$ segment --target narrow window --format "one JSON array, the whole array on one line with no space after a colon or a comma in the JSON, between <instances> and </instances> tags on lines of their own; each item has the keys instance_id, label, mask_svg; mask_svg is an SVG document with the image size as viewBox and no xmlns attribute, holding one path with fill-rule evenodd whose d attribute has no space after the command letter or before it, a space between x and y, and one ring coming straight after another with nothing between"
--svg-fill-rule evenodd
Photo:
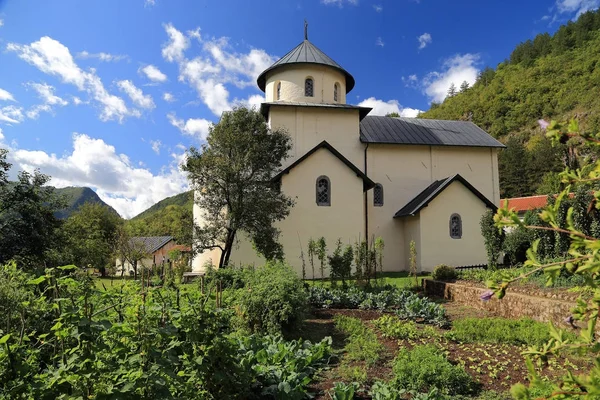
<instances>
[{"instance_id":1,"label":"narrow window","mask_svg":"<svg viewBox=\"0 0 600 400\"><path fill-rule=\"evenodd\" d=\"M335 83L334 86L334 102L338 102L339 100L339 83Z\"/></svg>"},{"instance_id":2,"label":"narrow window","mask_svg":"<svg viewBox=\"0 0 600 400\"><path fill-rule=\"evenodd\" d=\"M277 83L276 94L276 100L280 100L281 96L281 82L279 82Z\"/></svg>"},{"instance_id":3,"label":"narrow window","mask_svg":"<svg viewBox=\"0 0 600 400\"><path fill-rule=\"evenodd\" d=\"M461 239L462 235L462 222L461 218L459 214L452 214L450 218L449 226L451 238L456 239Z\"/></svg>"},{"instance_id":4,"label":"narrow window","mask_svg":"<svg viewBox=\"0 0 600 400\"><path fill-rule=\"evenodd\" d=\"M313 97L314 89L314 83L312 78L307 78L305 81L305 97Z\"/></svg>"},{"instance_id":5,"label":"narrow window","mask_svg":"<svg viewBox=\"0 0 600 400\"><path fill-rule=\"evenodd\" d=\"M316 202L318 206L331 206L331 192L330 181L328 177L324 176L320 176L316 182Z\"/></svg>"},{"instance_id":6,"label":"narrow window","mask_svg":"<svg viewBox=\"0 0 600 400\"><path fill-rule=\"evenodd\" d=\"M384 202L384 195L383 188L381 184L376 184L374 188L373 197L374 195L374 206L380 207L383 206Z\"/></svg>"}]
</instances>

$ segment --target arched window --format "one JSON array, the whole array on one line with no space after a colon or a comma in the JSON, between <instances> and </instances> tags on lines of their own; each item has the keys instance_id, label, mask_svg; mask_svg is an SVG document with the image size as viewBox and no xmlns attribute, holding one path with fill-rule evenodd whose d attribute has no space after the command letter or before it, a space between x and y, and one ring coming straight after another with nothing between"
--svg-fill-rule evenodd
<instances>
[{"instance_id":1,"label":"arched window","mask_svg":"<svg viewBox=\"0 0 600 400\"><path fill-rule=\"evenodd\" d=\"M312 78L306 78L305 83L305 97L313 97L314 93L314 82Z\"/></svg>"},{"instance_id":2,"label":"arched window","mask_svg":"<svg viewBox=\"0 0 600 400\"><path fill-rule=\"evenodd\" d=\"M331 187L329 178L326 176L321 176L317 178L316 185L316 202L318 206L331 206Z\"/></svg>"},{"instance_id":3,"label":"arched window","mask_svg":"<svg viewBox=\"0 0 600 400\"><path fill-rule=\"evenodd\" d=\"M276 91L276 100L280 100L281 96L281 82L277 82Z\"/></svg>"},{"instance_id":4,"label":"arched window","mask_svg":"<svg viewBox=\"0 0 600 400\"><path fill-rule=\"evenodd\" d=\"M456 239L461 239L462 235L462 221L460 215L455 213L451 215L449 223L449 229L451 238Z\"/></svg>"},{"instance_id":5,"label":"arched window","mask_svg":"<svg viewBox=\"0 0 600 400\"><path fill-rule=\"evenodd\" d=\"M334 102L338 102L339 100L339 83L335 83L334 86Z\"/></svg>"},{"instance_id":6,"label":"arched window","mask_svg":"<svg viewBox=\"0 0 600 400\"><path fill-rule=\"evenodd\" d=\"M379 207L383 206L384 202L384 195L383 188L381 184L376 184L374 188L373 197L374 206L378 206Z\"/></svg>"}]
</instances>

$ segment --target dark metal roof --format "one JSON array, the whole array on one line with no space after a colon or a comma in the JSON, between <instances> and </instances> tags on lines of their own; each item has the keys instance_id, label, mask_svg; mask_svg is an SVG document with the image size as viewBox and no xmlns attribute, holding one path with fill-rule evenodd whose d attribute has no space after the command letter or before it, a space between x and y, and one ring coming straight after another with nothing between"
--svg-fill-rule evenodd
<instances>
[{"instance_id":1,"label":"dark metal roof","mask_svg":"<svg viewBox=\"0 0 600 400\"><path fill-rule=\"evenodd\" d=\"M265 91L267 73L281 66L305 63L324 65L337 69L345 75L346 81L346 93L350 92L353 88L355 84L354 77L332 59L306 39L276 62L260 74L257 80L257 84L262 91Z\"/></svg>"},{"instance_id":2,"label":"dark metal roof","mask_svg":"<svg viewBox=\"0 0 600 400\"><path fill-rule=\"evenodd\" d=\"M440 180L434 182L425 189L419 193L412 199L393 216L396 218L411 216L415 216L421 209L425 207L453 182L458 181L460 182L491 209L496 210L497 206L474 187L465 179L461 175L457 174L456 175Z\"/></svg>"},{"instance_id":3,"label":"dark metal roof","mask_svg":"<svg viewBox=\"0 0 600 400\"><path fill-rule=\"evenodd\" d=\"M366 191L374 187L375 183L369 178L357 167L326 141L324 140L286 168L273 177L273 181L279 181L284 174L288 174L292 169L304 161L318 150L323 148L328 150L348 167L355 172L357 176L363 180L363 190Z\"/></svg>"},{"instance_id":4,"label":"dark metal roof","mask_svg":"<svg viewBox=\"0 0 600 400\"><path fill-rule=\"evenodd\" d=\"M321 103L299 102L276 101L274 102L266 102L261 104L260 110L264 117L268 119L268 112L271 106L285 106L308 107L324 108L343 109L352 109L359 110L359 118L362 120L372 109L372 108L340 103Z\"/></svg>"},{"instance_id":5,"label":"dark metal roof","mask_svg":"<svg viewBox=\"0 0 600 400\"><path fill-rule=\"evenodd\" d=\"M174 239L172 236L156 236L152 237L133 237L129 240L136 245L143 245L145 250L149 254L153 253L161 248L169 242Z\"/></svg>"},{"instance_id":6,"label":"dark metal roof","mask_svg":"<svg viewBox=\"0 0 600 400\"><path fill-rule=\"evenodd\" d=\"M444 146L460 146L504 148L504 145L473 123L468 121L457 121L411 118L395 118L380 116L367 116L360 122L360 140L364 143L397 144Z\"/></svg>"}]
</instances>

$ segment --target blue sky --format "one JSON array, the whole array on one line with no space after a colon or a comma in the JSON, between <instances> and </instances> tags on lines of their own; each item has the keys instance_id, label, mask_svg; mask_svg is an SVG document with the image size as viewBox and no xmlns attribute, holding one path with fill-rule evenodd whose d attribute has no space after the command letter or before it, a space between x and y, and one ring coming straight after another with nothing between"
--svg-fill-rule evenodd
<instances>
[{"instance_id":1,"label":"blue sky","mask_svg":"<svg viewBox=\"0 0 600 400\"><path fill-rule=\"evenodd\" d=\"M0 147L8 148L15 171L38 169L52 176L55 186L89 186L126 218L135 215L161 199L187 190L187 181L178 166L189 146L201 144L211 122L216 122L220 113L236 104L260 105L263 93L255 85L256 75L303 40L303 19L309 21L309 39L356 77L356 88L347 96L350 103L374 107L373 113L383 114L394 110L408 117L428 108L431 101L442 101L450 83L458 85L465 80L472 83L483 66L495 66L506 58L517 43L557 27L585 10L597 8L600 0L472 1L411 0L105 0L0 0Z\"/></svg>"}]
</instances>

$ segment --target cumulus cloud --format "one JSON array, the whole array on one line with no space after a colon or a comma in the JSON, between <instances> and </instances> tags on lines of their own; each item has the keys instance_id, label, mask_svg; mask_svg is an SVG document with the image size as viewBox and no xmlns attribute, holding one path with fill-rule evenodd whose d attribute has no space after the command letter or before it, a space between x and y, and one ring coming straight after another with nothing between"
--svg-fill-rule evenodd
<instances>
[{"instance_id":1,"label":"cumulus cloud","mask_svg":"<svg viewBox=\"0 0 600 400\"><path fill-rule=\"evenodd\" d=\"M128 108L123 99L108 92L94 69L83 71L75 62L68 48L58 41L46 36L28 45L9 43L6 49L17 53L20 58L47 74L59 77L65 83L74 85L81 91L87 92L100 106L101 110L100 117L101 121L116 120L121 122L126 118L131 116L138 117L142 114L137 110Z\"/></svg>"},{"instance_id":2,"label":"cumulus cloud","mask_svg":"<svg viewBox=\"0 0 600 400\"><path fill-rule=\"evenodd\" d=\"M26 86L36 91L42 103L31 107L26 113L27 117L31 119L37 119L41 112L52 112L55 106L67 106L69 102L54 94L54 87L45 83L37 83L31 82L26 84Z\"/></svg>"},{"instance_id":3,"label":"cumulus cloud","mask_svg":"<svg viewBox=\"0 0 600 400\"><path fill-rule=\"evenodd\" d=\"M558 12L562 14L566 13L571 14L575 14L575 19L585 12L596 9L600 7L600 0L556 0L556 5Z\"/></svg>"},{"instance_id":4,"label":"cumulus cloud","mask_svg":"<svg viewBox=\"0 0 600 400\"><path fill-rule=\"evenodd\" d=\"M428 33L424 33L418 37L417 38L417 39L419 43L419 49L423 49L432 42L432 36Z\"/></svg>"},{"instance_id":5,"label":"cumulus cloud","mask_svg":"<svg viewBox=\"0 0 600 400\"><path fill-rule=\"evenodd\" d=\"M148 79L154 82L161 83L166 82L167 80L167 76L159 70L156 66L152 65L148 65L144 67L139 70L144 73Z\"/></svg>"},{"instance_id":6,"label":"cumulus cloud","mask_svg":"<svg viewBox=\"0 0 600 400\"><path fill-rule=\"evenodd\" d=\"M37 168L52 177L50 184L57 187L76 186L88 186L95 190L102 200L113 207L123 216L127 218L134 216L162 199L188 190L188 184L185 175L180 169L178 164L174 162L157 174L153 174L150 170L137 167L129 159L127 155L117 153L116 149L102 140L93 138L85 134L75 133L73 137L73 150L68 154L59 156L42 151L14 149L9 153L10 161L19 169L31 171ZM180 160L183 156L177 155Z\"/></svg>"},{"instance_id":7,"label":"cumulus cloud","mask_svg":"<svg viewBox=\"0 0 600 400\"><path fill-rule=\"evenodd\" d=\"M0 89L0 101L15 101L15 100L12 94L5 90L1 88Z\"/></svg>"},{"instance_id":8,"label":"cumulus cloud","mask_svg":"<svg viewBox=\"0 0 600 400\"><path fill-rule=\"evenodd\" d=\"M204 119L195 119L191 118L186 121L183 119L178 119L175 113L170 113L166 115L168 119L171 124L179 129L183 134L197 137L201 141L206 140L212 122L208 120Z\"/></svg>"},{"instance_id":9,"label":"cumulus cloud","mask_svg":"<svg viewBox=\"0 0 600 400\"><path fill-rule=\"evenodd\" d=\"M171 24L166 24L165 29L170 40L163 46L162 53L165 60L171 62L177 62L179 67L179 81L188 83L195 90L202 101L215 115L220 116L222 112L230 109L235 102L230 101L227 85L234 85L241 88L255 85L256 79L261 72L275 62L275 58L260 49L252 49L246 53L240 53L234 50L226 38L202 40L198 30L188 32L188 36L198 39L202 45L202 53L191 59L185 57L184 52L189 46L189 38L179 31Z\"/></svg>"},{"instance_id":10,"label":"cumulus cloud","mask_svg":"<svg viewBox=\"0 0 600 400\"><path fill-rule=\"evenodd\" d=\"M413 118L417 116L422 111L417 109L409 108L402 107L398 101L399 100L392 100L386 101L378 99L374 97L369 98L364 100L359 103L358 106L365 107L369 107L373 109L368 115L383 116L392 113L396 113L403 117Z\"/></svg>"},{"instance_id":11,"label":"cumulus cloud","mask_svg":"<svg viewBox=\"0 0 600 400\"><path fill-rule=\"evenodd\" d=\"M163 100L167 102L172 102L176 101L176 100L172 93L166 92L164 93L163 94Z\"/></svg>"},{"instance_id":12,"label":"cumulus cloud","mask_svg":"<svg viewBox=\"0 0 600 400\"><path fill-rule=\"evenodd\" d=\"M442 102L447 95L449 87L453 84L458 88L464 80L471 86L474 84L477 78L479 71L478 65L480 58L478 54L471 54L467 53L462 55L458 54L445 60L440 71L435 71L426 75L422 82L425 94L429 97L431 101L438 102Z\"/></svg>"},{"instance_id":13,"label":"cumulus cloud","mask_svg":"<svg viewBox=\"0 0 600 400\"><path fill-rule=\"evenodd\" d=\"M0 108L0 122L11 124L17 124L23 121L24 117L23 115L23 111L22 107L17 107L10 105L12 106L7 106Z\"/></svg>"},{"instance_id":14,"label":"cumulus cloud","mask_svg":"<svg viewBox=\"0 0 600 400\"><path fill-rule=\"evenodd\" d=\"M151 140L150 143L153 151L158 155L160 154L160 149L162 145L161 141L159 140Z\"/></svg>"},{"instance_id":15,"label":"cumulus cloud","mask_svg":"<svg viewBox=\"0 0 600 400\"><path fill-rule=\"evenodd\" d=\"M142 108L147 109L151 109L155 108L154 101L150 95L144 95L143 91L135 86L132 81L128 80L122 80L116 82L119 89L128 95L133 102L133 103Z\"/></svg>"},{"instance_id":16,"label":"cumulus cloud","mask_svg":"<svg viewBox=\"0 0 600 400\"><path fill-rule=\"evenodd\" d=\"M108 53L103 52L97 53L90 53L86 51L81 52L77 53L76 57L83 59L97 59L103 62L115 62L123 60L127 60L129 57L126 55L115 55Z\"/></svg>"}]
</instances>

